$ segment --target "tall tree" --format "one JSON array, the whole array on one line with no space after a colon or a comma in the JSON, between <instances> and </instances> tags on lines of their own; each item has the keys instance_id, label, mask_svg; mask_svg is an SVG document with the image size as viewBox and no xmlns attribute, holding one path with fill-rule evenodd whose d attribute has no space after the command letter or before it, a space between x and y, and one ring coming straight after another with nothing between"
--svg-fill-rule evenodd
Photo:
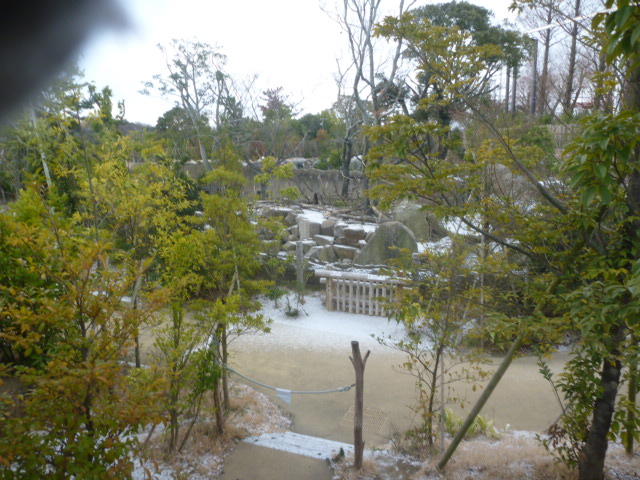
<instances>
[{"instance_id":1,"label":"tall tree","mask_svg":"<svg viewBox=\"0 0 640 480\"><path fill-rule=\"evenodd\" d=\"M624 109L617 114L589 116L581 126L581 133L557 164L545 163L546 154L530 140L514 137L514 130L499 129L467 94L470 83L487 68L487 59L476 49L441 48L441 74L438 87L450 96L440 97L440 102L463 102L467 111L482 121L489 134L485 142L461 156L440 156L424 146L439 142L453 146L448 126L421 116L398 116L384 126L371 131L375 145L371 158L376 166L377 194L388 202L402 196L416 196L436 206L440 213L455 217L487 241L512 251L529 276L518 303L531 305L517 321L504 322L496 333L514 335L520 329L551 344L567 331L579 332L579 338L559 383L567 403L563 417L554 432L554 451L578 469L581 480L602 479L609 434L627 424L629 429L637 428L638 417L630 414L637 408L624 398L616 404L624 367L636 360L640 307L637 287L640 240L637 216L640 204L639 127L640 88L637 50L639 6L611 0L608 4L615 12L597 17L611 34L607 51L611 59L623 60L627 67ZM423 25L409 42L427 60L435 42L419 43L435 33ZM406 34L417 26L388 20L382 32L393 35ZM487 190L486 167L501 175L493 180L495 188ZM452 77L455 65L466 65L466 76ZM511 192L499 184L510 178L510 183L523 186ZM431 97L418 108L428 110ZM444 41L453 42L456 36L446 35ZM382 161L390 157L398 160L394 164Z\"/></svg>"},{"instance_id":2,"label":"tall tree","mask_svg":"<svg viewBox=\"0 0 640 480\"><path fill-rule=\"evenodd\" d=\"M146 82L143 92L148 94L151 89L157 90L161 95L174 98L177 105L181 107L188 116L195 135L201 160L207 171L211 169L205 142L203 124L208 124L208 118L213 114L216 121L220 118L222 106L228 93L228 77L224 71L226 57L210 45L202 42L179 40L174 39L168 47L158 45L165 58L165 73L154 75L153 80Z\"/></svg>"}]
</instances>

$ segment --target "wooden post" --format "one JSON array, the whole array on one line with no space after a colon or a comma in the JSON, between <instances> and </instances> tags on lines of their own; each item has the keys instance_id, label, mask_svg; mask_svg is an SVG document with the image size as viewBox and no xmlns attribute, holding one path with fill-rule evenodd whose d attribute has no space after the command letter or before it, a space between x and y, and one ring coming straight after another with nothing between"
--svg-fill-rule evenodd
<instances>
[{"instance_id":1,"label":"wooden post","mask_svg":"<svg viewBox=\"0 0 640 480\"><path fill-rule=\"evenodd\" d=\"M298 294L298 301L300 301L302 297L304 288L304 249L302 240L296 243L296 279Z\"/></svg>"},{"instance_id":2,"label":"wooden post","mask_svg":"<svg viewBox=\"0 0 640 480\"><path fill-rule=\"evenodd\" d=\"M358 341L351 341L352 355L350 359L355 371L356 381L355 403L354 426L354 469L361 469L362 465L364 448L363 431L363 388L364 372L367 360L370 354L369 350L362 359Z\"/></svg>"},{"instance_id":3,"label":"wooden post","mask_svg":"<svg viewBox=\"0 0 640 480\"><path fill-rule=\"evenodd\" d=\"M467 417L462 426L455 436L442 458L437 465L438 469L442 471L473 423L475 419L496 387L509 366L517 349L520 347L523 337L521 332L512 345L496 371Z\"/></svg>"}]
</instances>

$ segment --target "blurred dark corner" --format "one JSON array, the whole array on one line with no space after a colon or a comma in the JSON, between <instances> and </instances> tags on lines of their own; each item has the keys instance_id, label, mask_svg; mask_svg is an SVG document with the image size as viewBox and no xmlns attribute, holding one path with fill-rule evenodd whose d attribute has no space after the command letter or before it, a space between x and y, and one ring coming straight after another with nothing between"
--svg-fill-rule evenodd
<instances>
[{"instance_id":1,"label":"blurred dark corner","mask_svg":"<svg viewBox=\"0 0 640 480\"><path fill-rule=\"evenodd\" d=\"M119 3L115 0L8 0L3 3L0 18L0 122L7 118L9 114L15 111L35 92L42 87L71 60L91 34L103 28L117 28L126 26L125 18Z\"/></svg>"}]
</instances>

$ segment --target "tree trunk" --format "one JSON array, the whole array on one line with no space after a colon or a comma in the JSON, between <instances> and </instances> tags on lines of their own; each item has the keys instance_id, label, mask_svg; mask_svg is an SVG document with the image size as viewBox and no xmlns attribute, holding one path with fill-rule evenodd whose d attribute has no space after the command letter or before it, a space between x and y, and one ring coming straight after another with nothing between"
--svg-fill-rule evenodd
<instances>
[{"instance_id":1,"label":"tree trunk","mask_svg":"<svg viewBox=\"0 0 640 480\"><path fill-rule=\"evenodd\" d=\"M510 84L511 70L510 66L507 66L506 75L505 99L505 112L509 113L510 107L509 109L510 97Z\"/></svg>"},{"instance_id":2,"label":"tree trunk","mask_svg":"<svg viewBox=\"0 0 640 480\"><path fill-rule=\"evenodd\" d=\"M516 112L516 99L517 83L519 70L517 65L516 65L513 70L513 75L512 82L513 80L512 90L511 107L511 111L514 115Z\"/></svg>"},{"instance_id":3,"label":"tree trunk","mask_svg":"<svg viewBox=\"0 0 640 480\"><path fill-rule=\"evenodd\" d=\"M216 380L216 383L212 393L213 393L213 398L215 413L216 422L216 426L218 434L222 435L225 429L225 425L223 411L223 405L222 401L220 397L220 382Z\"/></svg>"},{"instance_id":4,"label":"tree trunk","mask_svg":"<svg viewBox=\"0 0 640 480\"><path fill-rule=\"evenodd\" d=\"M138 275L135 282L133 291L132 302L132 309L135 311L138 307L138 297L142 282L142 276L140 273L142 262L139 262L138 271ZM141 368L141 355L140 348L139 329L139 325L135 332L135 348L134 352L135 356L135 364L136 368Z\"/></svg>"},{"instance_id":5,"label":"tree trunk","mask_svg":"<svg viewBox=\"0 0 640 480\"><path fill-rule=\"evenodd\" d=\"M578 25L577 21L574 21L571 31L571 44L568 63L567 78L563 101L563 108L565 115L571 117L573 114L573 86L575 74L575 70L577 49ZM581 0L575 0L573 16L575 18L579 17L581 8Z\"/></svg>"},{"instance_id":6,"label":"tree trunk","mask_svg":"<svg viewBox=\"0 0 640 480\"><path fill-rule=\"evenodd\" d=\"M343 199L347 199L349 195L350 171L350 163L352 155L352 141L350 137L349 139L350 132L347 132L347 137L344 138L343 142L342 163L341 170L343 179L342 184L341 195Z\"/></svg>"},{"instance_id":7,"label":"tree trunk","mask_svg":"<svg viewBox=\"0 0 640 480\"><path fill-rule=\"evenodd\" d=\"M197 138L198 147L201 159L205 168L205 171L209 171L211 170L211 166L207 157L207 155L205 147L200 138L200 134L199 131L196 132Z\"/></svg>"},{"instance_id":8,"label":"tree trunk","mask_svg":"<svg viewBox=\"0 0 640 480\"><path fill-rule=\"evenodd\" d=\"M638 354L636 353L630 356L628 368L628 401L631 407L636 406L638 386ZM634 439L636 432L636 420L634 408L629 408L625 422L624 442L625 452L629 455L633 455L634 451ZM632 334L631 337L631 342L632 348L635 348L638 343L638 338Z\"/></svg>"},{"instance_id":9,"label":"tree trunk","mask_svg":"<svg viewBox=\"0 0 640 480\"><path fill-rule=\"evenodd\" d=\"M538 41L534 40L533 54L532 69L532 75L531 98L531 109L530 111L531 115L535 115L537 113L538 95Z\"/></svg>"},{"instance_id":10,"label":"tree trunk","mask_svg":"<svg viewBox=\"0 0 640 480\"><path fill-rule=\"evenodd\" d=\"M549 64L549 59L552 33L550 28L544 31L543 40L543 53L542 74L540 80L540 93L538 101L538 109L540 114L546 113L548 106L548 86ZM547 25L551 24L553 17L553 12L552 5L550 4L547 11L546 21Z\"/></svg>"},{"instance_id":11,"label":"tree trunk","mask_svg":"<svg viewBox=\"0 0 640 480\"><path fill-rule=\"evenodd\" d=\"M226 369L228 359L228 355L227 332L226 325L223 325L221 331L222 364L221 374L223 393L223 402L224 412L228 412L230 408L230 403L228 383L228 373Z\"/></svg>"},{"instance_id":12,"label":"tree trunk","mask_svg":"<svg viewBox=\"0 0 640 480\"><path fill-rule=\"evenodd\" d=\"M600 87L599 82L597 82L593 102L595 111L604 110L604 98L602 93L598 87ZM601 74L605 72L606 68L606 55L603 47L599 54L597 72Z\"/></svg>"},{"instance_id":13,"label":"tree trunk","mask_svg":"<svg viewBox=\"0 0 640 480\"><path fill-rule=\"evenodd\" d=\"M621 368L621 363L618 359L620 354L619 348L623 341L626 331L625 326L618 325L613 336L609 357L604 359L599 383L601 387L601 392L595 401L592 419L585 443L581 453L578 466L579 472L579 480L604 480L604 465L608 444L608 436L615 407L615 402L620 380Z\"/></svg>"},{"instance_id":14,"label":"tree trunk","mask_svg":"<svg viewBox=\"0 0 640 480\"><path fill-rule=\"evenodd\" d=\"M468 415L459 431L456 434L450 445L437 465L438 470L444 469L453 454L487 401L493 392L509 366L517 350L519 349L523 339L522 332L514 341L509 350L474 406Z\"/></svg>"}]
</instances>

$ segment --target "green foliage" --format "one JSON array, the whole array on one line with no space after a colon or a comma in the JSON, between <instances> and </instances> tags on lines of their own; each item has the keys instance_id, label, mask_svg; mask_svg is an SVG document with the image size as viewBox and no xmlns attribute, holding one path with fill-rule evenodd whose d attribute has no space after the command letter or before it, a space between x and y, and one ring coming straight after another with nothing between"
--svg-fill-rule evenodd
<instances>
[{"instance_id":1,"label":"green foliage","mask_svg":"<svg viewBox=\"0 0 640 480\"><path fill-rule=\"evenodd\" d=\"M400 340L380 338L380 342L406 354L406 359L400 367L415 378L418 397L416 412L420 415L421 423L413 432L416 436L414 441L420 441L429 452L435 448L437 434L434 426L438 416L437 411L445 405L438 406L440 395L448 403L464 404L464 399L456 395L450 387L452 383L464 381L472 384L475 391L477 381L486 375L481 366L478 352L461 348L462 339L473 330L477 314L472 307L472 300L478 293L472 280L473 272L464 264L470 250L459 241L446 251L425 253L423 261L430 266L428 274L415 272L413 281L399 290L397 301L388 306L392 318L405 327L406 337Z\"/></svg>"},{"instance_id":2,"label":"green foliage","mask_svg":"<svg viewBox=\"0 0 640 480\"><path fill-rule=\"evenodd\" d=\"M477 415L475 419L464 438L470 438L482 435L490 439L495 440L499 439L500 435L493 423L493 421L481 415ZM464 419L460 416L456 415L452 409L446 407L444 417L445 431L450 435L454 435L461 429Z\"/></svg>"},{"instance_id":3,"label":"green foliage","mask_svg":"<svg viewBox=\"0 0 640 480\"><path fill-rule=\"evenodd\" d=\"M389 19L380 29L382 35L405 38L419 74L431 89L411 116L398 116L369 132L373 145L369 163L374 184L373 194L385 207L400 198L416 198L431 206L432 211L447 218L456 218L485 238L481 269L491 264L496 272L485 277L496 290L485 303L485 308L498 308L486 324L492 338L513 336L514 326L525 329L528 340L544 351L570 333L578 339L563 373L553 383L564 396L564 413L546 445L566 463L583 468L596 456L603 461L607 435L637 431L637 419L629 409L629 402L613 403L620 384L617 378L625 365L636 366L639 308L638 294L639 212L640 170L638 166L638 91L628 88L627 111L588 117L581 122L577 137L560 159L553 159L545 134L515 134L517 127L507 129L493 123L482 95L483 88L474 86L490 68L491 58L472 48L470 39L455 45L465 34L450 34L426 21L412 24L406 19ZM605 16L605 27L612 35L611 54L627 61L630 69L628 80L637 88L637 51L630 46L638 7L626 1L610 2L617 10ZM462 156L452 143L449 112L458 105L459 123L476 126L468 116L481 121L487 129L467 131L466 150ZM457 58L447 57L447 52L456 52ZM449 42L452 48L441 48Z\"/></svg>"},{"instance_id":4,"label":"green foliage","mask_svg":"<svg viewBox=\"0 0 640 480\"><path fill-rule=\"evenodd\" d=\"M2 215L0 221L4 234L0 240L6 261L21 266L18 275L3 278L0 287L0 314L3 319L0 339L3 349L4 372L24 386L24 394L14 397L2 397L0 411L3 421L0 431L0 461L5 468L0 469L1 478L37 478L72 475L85 478L129 478L132 467L131 452L136 444L134 435L145 425L157 421L152 404L158 401L158 391L151 382L128 374L121 362L131 347L137 327L153 313L153 304L134 312L122 301L134 281L129 275L103 268L110 252L106 245L86 241L80 228L56 214L33 192L20 198L12 212ZM20 415L10 414L9 408L18 409Z\"/></svg>"}]
</instances>

